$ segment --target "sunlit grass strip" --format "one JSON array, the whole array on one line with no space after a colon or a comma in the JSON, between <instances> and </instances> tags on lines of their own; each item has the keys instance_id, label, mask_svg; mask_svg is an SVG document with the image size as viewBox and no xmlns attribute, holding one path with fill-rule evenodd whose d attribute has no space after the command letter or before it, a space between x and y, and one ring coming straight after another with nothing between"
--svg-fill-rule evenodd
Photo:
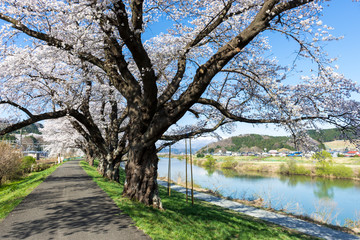
<instances>
[{"instance_id":1,"label":"sunlit grass strip","mask_svg":"<svg viewBox=\"0 0 360 240\"><path fill-rule=\"evenodd\" d=\"M46 177L50 175L59 165L56 165L52 167L40 172L36 172L32 173L27 176L20 179L21 180L16 180L2 186L0 186L0 221L4 219L23 199L35 189L38 185L44 181Z\"/></svg>"},{"instance_id":2,"label":"sunlit grass strip","mask_svg":"<svg viewBox=\"0 0 360 240\"><path fill-rule=\"evenodd\" d=\"M81 162L81 165L84 169L103 190L113 199L120 209L124 210L135 222L137 227L141 229L153 239L317 239L273 224L238 213L221 208L202 201L196 201L194 206L186 203L184 194L173 191L171 197L168 197L166 188L160 186L159 192L163 203L164 211L158 210L151 207L147 207L139 203L133 202L120 196L123 190L124 170L120 174L120 184L105 179L98 173L94 167L90 167L86 162Z\"/></svg>"}]
</instances>

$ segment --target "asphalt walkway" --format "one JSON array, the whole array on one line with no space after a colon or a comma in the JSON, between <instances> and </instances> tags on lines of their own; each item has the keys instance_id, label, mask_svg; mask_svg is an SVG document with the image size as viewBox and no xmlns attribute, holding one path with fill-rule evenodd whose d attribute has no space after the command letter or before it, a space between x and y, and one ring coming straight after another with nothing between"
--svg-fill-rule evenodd
<instances>
[{"instance_id":1,"label":"asphalt walkway","mask_svg":"<svg viewBox=\"0 0 360 240\"><path fill-rule=\"evenodd\" d=\"M226 208L270 222L313 236L329 240L359 240L360 238L356 236L339 231L326 227L316 224L308 222L288 216L282 214L271 212L253 207L244 205L233 201L228 200L213 196L209 194L194 191L194 197L200 200L209 202L218 206ZM173 184L170 189L186 194L186 188ZM158 180L158 184L167 187L169 182Z\"/></svg>"},{"instance_id":2,"label":"asphalt walkway","mask_svg":"<svg viewBox=\"0 0 360 240\"><path fill-rule=\"evenodd\" d=\"M0 223L0 239L19 239L50 240L54 239L95 240L144 239L151 239L140 230L136 228L131 218L120 210L111 199L86 173L79 165L79 160L66 162L58 168L42 183L30 194Z\"/></svg>"}]
</instances>

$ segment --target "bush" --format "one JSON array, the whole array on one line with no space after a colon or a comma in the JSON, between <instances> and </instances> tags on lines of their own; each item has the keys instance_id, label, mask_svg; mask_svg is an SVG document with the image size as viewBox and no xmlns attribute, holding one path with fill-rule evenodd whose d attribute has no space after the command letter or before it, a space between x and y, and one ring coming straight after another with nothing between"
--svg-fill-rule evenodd
<instances>
[{"instance_id":1,"label":"bush","mask_svg":"<svg viewBox=\"0 0 360 240\"><path fill-rule=\"evenodd\" d=\"M317 161L316 166L316 174L320 176L328 176L332 174L332 166L333 162L332 161L332 157L330 153L324 150L323 151L315 153L312 157L313 159Z\"/></svg>"},{"instance_id":2,"label":"bush","mask_svg":"<svg viewBox=\"0 0 360 240\"><path fill-rule=\"evenodd\" d=\"M301 166L297 166L296 170L296 174L299 175L309 175L311 174L311 170L305 168L304 166L300 165Z\"/></svg>"},{"instance_id":3,"label":"bush","mask_svg":"<svg viewBox=\"0 0 360 240\"><path fill-rule=\"evenodd\" d=\"M232 160L228 160L226 161L221 164L221 168L226 169L232 169L236 167L236 162L230 161Z\"/></svg>"},{"instance_id":4,"label":"bush","mask_svg":"<svg viewBox=\"0 0 360 240\"><path fill-rule=\"evenodd\" d=\"M5 144L7 143L0 142L0 184L6 180L10 180L19 176L21 164L21 152L18 150L13 148L10 144Z\"/></svg>"},{"instance_id":5,"label":"bush","mask_svg":"<svg viewBox=\"0 0 360 240\"><path fill-rule=\"evenodd\" d=\"M311 171L303 166L298 166L295 160L293 159L290 160L286 162L288 163L284 164L281 164L280 167L280 172L281 174L292 175L310 175L311 173Z\"/></svg>"},{"instance_id":6,"label":"bush","mask_svg":"<svg viewBox=\"0 0 360 240\"><path fill-rule=\"evenodd\" d=\"M205 155L202 153L197 153L196 157L199 158L203 158Z\"/></svg>"},{"instance_id":7,"label":"bush","mask_svg":"<svg viewBox=\"0 0 360 240\"><path fill-rule=\"evenodd\" d=\"M316 175L323 176L330 176L332 173L333 165L332 161L321 160L316 163Z\"/></svg>"},{"instance_id":8,"label":"bush","mask_svg":"<svg viewBox=\"0 0 360 240\"><path fill-rule=\"evenodd\" d=\"M290 161L287 161L288 169L289 174L295 174L296 172L297 167L296 160L292 159L288 160Z\"/></svg>"},{"instance_id":9,"label":"bush","mask_svg":"<svg viewBox=\"0 0 360 240\"><path fill-rule=\"evenodd\" d=\"M211 156L209 155L206 156L207 159L204 164L205 167L210 168L214 167L215 165L216 160Z\"/></svg>"},{"instance_id":10,"label":"bush","mask_svg":"<svg viewBox=\"0 0 360 240\"><path fill-rule=\"evenodd\" d=\"M354 172L353 171L350 167L346 167L345 165L335 165L337 166L333 166L332 171L332 175L339 178L349 178L353 177Z\"/></svg>"},{"instance_id":11,"label":"bush","mask_svg":"<svg viewBox=\"0 0 360 240\"><path fill-rule=\"evenodd\" d=\"M289 174L288 169L284 163L281 163L279 170L281 174Z\"/></svg>"},{"instance_id":12,"label":"bush","mask_svg":"<svg viewBox=\"0 0 360 240\"><path fill-rule=\"evenodd\" d=\"M316 163L316 174L320 176L330 176L332 173L332 163L330 162L323 161Z\"/></svg>"},{"instance_id":13,"label":"bush","mask_svg":"<svg viewBox=\"0 0 360 240\"><path fill-rule=\"evenodd\" d=\"M22 161L21 168L24 173L26 173L31 172L32 166L32 165L36 164L36 159L34 157L30 156L24 156L22 159Z\"/></svg>"},{"instance_id":14,"label":"bush","mask_svg":"<svg viewBox=\"0 0 360 240\"><path fill-rule=\"evenodd\" d=\"M47 169L49 168L54 164L48 164L44 163L42 164L38 164L33 166L32 169L33 172L39 172Z\"/></svg>"}]
</instances>

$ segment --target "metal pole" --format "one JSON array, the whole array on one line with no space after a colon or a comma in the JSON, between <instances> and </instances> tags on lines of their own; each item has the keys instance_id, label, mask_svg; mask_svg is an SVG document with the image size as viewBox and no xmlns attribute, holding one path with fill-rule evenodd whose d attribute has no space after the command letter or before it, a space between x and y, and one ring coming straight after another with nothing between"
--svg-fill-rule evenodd
<instances>
[{"instance_id":1,"label":"metal pole","mask_svg":"<svg viewBox=\"0 0 360 240\"><path fill-rule=\"evenodd\" d=\"M194 205L194 200L193 185L193 175L192 160L192 155L191 140L191 136L189 139L190 155L190 159L191 175L191 191L192 205Z\"/></svg>"},{"instance_id":2,"label":"metal pole","mask_svg":"<svg viewBox=\"0 0 360 240\"><path fill-rule=\"evenodd\" d=\"M171 195L171 190L170 186L171 176L171 144L169 147L169 158L168 173L168 193L170 197Z\"/></svg>"},{"instance_id":3,"label":"metal pole","mask_svg":"<svg viewBox=\"0 0 360 240\"><path fill-rule=\"evenodd\" d=\"M186 202L188 202L188 193L187 178L187 162L188 158L187 153L187 141L185 138L185 161L186 159L185 163L186 161L185 168L185 179L186 177L185 181L186 185L185 183L186 187Z\"/></svg>"},{"instance_id":4,"label":"metal pole","mask_svg":"<svg viewBox=\"0 0 360 240\"><path fill-rule=\"evenodd\" d=\"M22 142L22 129L20 129L20 145L21 153L23 151Z\"/></svg>"}]
</instances>

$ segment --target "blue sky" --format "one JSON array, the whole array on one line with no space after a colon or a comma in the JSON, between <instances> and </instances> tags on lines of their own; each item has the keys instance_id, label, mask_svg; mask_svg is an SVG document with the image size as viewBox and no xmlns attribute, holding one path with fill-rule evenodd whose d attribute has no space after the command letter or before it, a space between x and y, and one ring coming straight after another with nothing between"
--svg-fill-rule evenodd
<instances>
[{"instance_id":1,"label":"blue sky","mask_svg":"<svg viewBox=\"0 0 360 240\"><path fill-rule=\"evenodd\" d=\"M339 58L336 63L339 67L338 72L343 74L348 78L360 83L360 2L356 2L351 0L334 0L325 3L322 18L323 23L334 28L331 33L332 35L339 36L344 36L344 39L328 43L325 47L325 49L329 54L329 56ZM272 125L264 126L266 125L254 125L243 123L239 123L236 131L230 134L226 134L219 132L222 136L226 137L249 133L254 133L268 135L289 135L286 131L282 129L276 128ZM272 47L275 52L280 54L282 62L292 61L294 57L294 51L284 48L284 45L289 46L293 45L286 40L278 38L274 39L270 38ZM360 100L360 98L356 96L356 100ZM329 126L323 126L326 128Z\"/></svg>"},{"instance_id":2,"label":"blue sky","mask_svg":"<svg viewBox=\"0 0 360 240\"><path fill-rule=\"evenodd\" d=\"M334 0L325 3L322 19L323 23L335 28L332 32L333 35L340 36L344 36L344 39L335 42L327 43L326 50L330 56L338 58L337 65L339 65L339 72L344 74L346 77L358 82L360 85L360 7L360 3L352 0ZM242 123L237 126L236 131L231 134L232 136L249 133L254 133L270 135L289 135L284 130L276 128L271 125L258 125L254 126L249 124ZM285 47L292 45L286 40L280 39L276 39L270 43L273 45L274 52L280 53L281 61L292 61L294 57L294 51L290 51ZM231 135L219 132L224 138ZM159 29L153 28L155 32ZM151 35L151 32L147 34Z\"/></svg>"},{"instance_id":3,"label":"blue sky","mask_svg":"<svg viewBox=\"0 0 360 240\"><path fill-rule=\"evenodd\" d=\"M352 79L360 84L360 2L349 0L334 0L324 3L324 9L321 18L323 23L334 28L331 32L332 35L337 36L344 36L344 39L337 41L327 43L325 49L329 54L330 57L338 59L336 63L339 67L338 72L344 74L346 78ZM245 134L253 133L257 134L277 136L289 136L288 132L271 124L267 125L255 125L244 123L238 123L235 131L230 134L217 131L223 138ZM271 37L270 41L273 50L276 55L280 57L279 61L284 64L294 61L294 53L296 49L290 50L287 48L297 46L296 45L283 38L275 37ZM194 144L197 148L203 146L210 142L215 141L210 138L204 138L202 139L194 140ZM184 144L181 140L175 147L182 148ZM328 125L321 127L326 128L332 127ZM360 101L360 97L355 98ZM189 120L181 119L185 122Z\"/></svg>"}]
</instances>

